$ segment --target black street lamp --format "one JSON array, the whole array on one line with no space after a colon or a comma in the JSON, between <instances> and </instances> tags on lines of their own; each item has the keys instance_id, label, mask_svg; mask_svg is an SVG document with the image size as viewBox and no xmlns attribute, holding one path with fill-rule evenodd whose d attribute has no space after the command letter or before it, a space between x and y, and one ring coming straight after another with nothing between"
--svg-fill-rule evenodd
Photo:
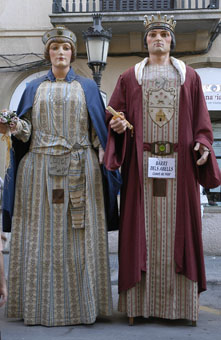
<instances>
[{"instance_id":1,"label":"black street lamp","mask_svg":"<svg viewBox=\"0 0 221 340\"><path fill-rule=\"evenodd\" d=\"M89 27L87 31L83 32L83 37L86 43L86 47L88 60L88 67L92 70L93 78L97 84L100 89L101 75L101 71L105 69L108 52L109 46L109 42L112 36L111 28L106 31L103 28L101 24L102 15L97 13L93 15L93 26Z\"/></svg>"}]
</instances>

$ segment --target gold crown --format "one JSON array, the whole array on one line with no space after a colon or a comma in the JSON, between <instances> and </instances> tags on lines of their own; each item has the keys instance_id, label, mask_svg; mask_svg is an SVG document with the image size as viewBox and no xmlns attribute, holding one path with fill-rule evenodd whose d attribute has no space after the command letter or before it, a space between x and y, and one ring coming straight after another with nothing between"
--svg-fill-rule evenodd
<instances>
[{"instance_id":1,"label":"gold crown","mask_svg":"<svg viewBox=\"0 0 221 340\"><path fill-rule=\"evenodd\" d=\"M156 19L153 14L151 17L151 19L150 20L146 14L144 17L145 18L144 23L145 29L149 31L150 30L159 27L164 27L169 29L173 32L174 32L176 24L176 21L174 20L174 16L172 16L168 19L167 20L167 15L161 16L161 13L159 12L158 11Z\"/></svg>"},{"instance_id":2,"label":"gold crown","mask_svg":"<svg viewBox=\"0 0 221 340\"><path fill-rule=\"evenodd\" d=\"M53 38L65 38L69 39L72 43L76 44L76 38L75 34L64 26L60 25L58 26L54 26L56 27L48 31L43 35L42 40L44 44L47 44L48 40L52 39Z\"/></svg>"}]
</instances>

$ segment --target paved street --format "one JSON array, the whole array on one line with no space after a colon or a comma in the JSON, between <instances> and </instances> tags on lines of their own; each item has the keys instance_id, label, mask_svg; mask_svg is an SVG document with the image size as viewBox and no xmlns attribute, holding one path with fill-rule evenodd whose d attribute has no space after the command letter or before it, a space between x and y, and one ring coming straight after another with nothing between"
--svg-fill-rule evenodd
<instances>
[{"instance_id":1,"label":"paved street","mask_svg":"<svg viewBox=\"0 0 221 340\"><path fill-rule=\"evenodd\" d=\"M1 340L73 340L110 340L137 340L146 339L155 340L159 339L170 340L178 340L193 339L206 340L210 339L217 340L221 340L221 257L205 256L208 286L208 290L201 295L199 319L197 323L197 327L192 327L190 323L186 320L178 321L174 321L155 319L150 319L136 318L133 327L129 326L127 318L117 311L117 268L118 270L117 256L114 245L110 254L111 271L114 308L114 313L112 317L104 318L99 318L94 325L86 326L53 327L51 328L40 326L25 326L21 320L7 320L4 316L4 307L0 311L0 318ZM6 261L8 256L6 254Z\"/></svg>"}]
</instances>

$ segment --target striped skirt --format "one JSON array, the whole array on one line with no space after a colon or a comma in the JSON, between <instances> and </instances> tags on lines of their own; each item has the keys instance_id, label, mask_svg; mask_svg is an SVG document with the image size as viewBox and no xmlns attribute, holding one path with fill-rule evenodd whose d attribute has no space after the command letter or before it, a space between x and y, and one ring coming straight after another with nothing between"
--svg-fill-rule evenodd
<instances>
[{"instance_id":1,"label":"striped skirt","mask_svg":"<svg viewBox=\"0 0 221 340\"><path fill-rule=\"evenodd\" d=\"M8 288L8 301L6 311L7 317L24 319L24 324L35 325L55 326L94 323L98 315L112 315L112 303L106 225L104 207L102 181L100 169L95 152L89 148L86 155L85 166L86 188L84 225L79 228L73 227L72 221L70 201L66 212L63 204L51 204L49 197L52 189L64 187L64 176L56 176L53 180L49 178L47 167L47 155L30 152L24 156L20 163L16 180L16 192L11 243Z\"/></svg>"}]
</instances>

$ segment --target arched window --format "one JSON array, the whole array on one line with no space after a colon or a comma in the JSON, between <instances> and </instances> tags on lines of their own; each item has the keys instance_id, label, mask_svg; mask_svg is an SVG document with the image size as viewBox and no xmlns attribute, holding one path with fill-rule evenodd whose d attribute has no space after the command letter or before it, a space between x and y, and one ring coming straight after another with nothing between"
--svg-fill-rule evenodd
<instances>
[{"instance_id":1,"label":"arched window","mask_svg":"<svg viewBox=\"0 0 221 340\"><path fill-rule=\"evenodd\" d=\"M20 100L23 93L26 87L26 84L33 80L38 78L48 73L48 70L43 71L39 72L38 72L31 75L26 78L18 85L13 94L10 101L9 109L13 111L16 111Z\"/></svg>"}]
</instances>

